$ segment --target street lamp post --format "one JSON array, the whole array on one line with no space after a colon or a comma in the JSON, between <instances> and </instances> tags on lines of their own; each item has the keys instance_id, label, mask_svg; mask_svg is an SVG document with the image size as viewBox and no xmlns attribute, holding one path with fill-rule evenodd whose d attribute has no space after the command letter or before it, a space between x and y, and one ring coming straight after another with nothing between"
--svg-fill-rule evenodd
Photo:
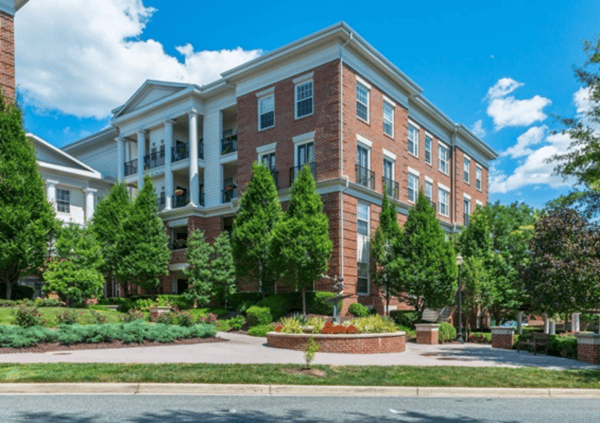
<instances>
[{"instance_id":1,"label":"street lamp post","mask_svg":"<svg viewBox=\"0 0 600 423\"><path fill-rule=\"evenodd\" d=\"M458 267L458 283L459 287L458 296L458 318L459 322L457 340L460 344L464 343L463 335L462 330L462 294L461 273L461 269L463 262L462 256L459 253L456 258Z\"/></svg>"}]
</instances>

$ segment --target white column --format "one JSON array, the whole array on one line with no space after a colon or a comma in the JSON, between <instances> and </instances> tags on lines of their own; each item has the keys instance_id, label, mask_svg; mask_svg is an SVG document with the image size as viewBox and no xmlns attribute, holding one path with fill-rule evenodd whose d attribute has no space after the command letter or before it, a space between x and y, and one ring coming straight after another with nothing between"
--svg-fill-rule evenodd
<instances>
[{"instance_id":1,"label":"white column","mask_svg":"<svg viewBox=\"0 0 600 423\"><path fill-rule=\"evenodd\" d=\"M47 194L47 199L51 204L54 210L56 211L56 186L59 182L55 180L46 180Z\"/></svg>"},{"instance_id":2,"label":"white column","mask_svg":"<svg viewBox=\"0 0 600 423\"><path fill-rule=\"evenodd\" d=\"M580 324L579 319L580 313L572 313L571 328L571 332L576 333L580 331Z\"/></svg>"},{"instance_id":3,"label":"white column","mask_svg":"<svg viewBox=\"0 0 600 423\"><path fill-rule=\"evenodd\" d=\"M120 137L115 138L115 139L117 143L117 168L118 166L117 177L118 181L120 182L123 180L124 176L124 165L125 161L124 156L124 138Z\"/></svg>"},{"instance_id":4,"label":"white column","mask_svg":"<svg viewBox=\"0 0 600 423\"><path fill-rule=\"evenodd\" d=\"M550 322L550 333L551 335L555 335L556 333L556 323L555 319L551 319Z\"/></svg>"},{"instance_id":5,"label":"white column","mask_svg":"<svg viewBox=\"0 0 600 423\"><path fill-rule=\"evenodd\" d=\"M550 332L550 320L546 317L548 316L544 315L544 334L549 334Z\"/></svg>"},{"instance_id":6,"label":"white column","mask_svg":"<svg viewBox=\"0 0 600 423\"><path fill-rule=\"evenodd\" d=\"M85 221L87 222L91 219L93 215L95 210L94 201L95 194L97 191L97 189L89 188L89 187L85 189L84 188L85 195L86 193L85 206Z\"/></svg>"},{"instance_id":7,"label":"white column","mask_svg":"<svg viewBox=\"0 0 600 423\"><path fill-rule=\"evenodd\" d=\"M520 336L522 333L522 322L523 312L521 311L518 312L517 321L517 332Z\"/></svg>"},{"instance_id":8,"label":"white column","mask_svg":"<svg viewBox=\"0 0 600 423\"><path fill-rule=\"evenodd\" d=\"M144 165L145 147L146 135L147 131L141 130L137 132L138 164L138 190L141 190L143 186L144 170L145 172Z\"/></svg>"},{"instance_id":9,"label":"white column","mask_svg":"<svg viewBox=\"0 0 600 423\"><path fill-rule=\"evenodd\" d=\"M173 174L171 168L171 162L172 158L171 151L173 143L173 120L168 120L164 123L165 139L165 206L165 210L170 210L172 206L171 202L173 194Z\"/></svg>"},{"instance_id":10,"label":"white column","mask_svg":"<svg viewBox=\"0 0 600 423\"><path fill-rule=\"evenodd\" d=\"M191 193L190 201L190 205L199 206L199 186L198 163L198 125L197 127L198 114L194 111L188 112L189 120L189 134L190 156L189 181L189 189Z\"/></svg>"},{"instance_id":11,"label":"white column","mask_svg":"<svg viewBox=\"0 0 600 423\"><path fill-rule=\"evenodd\" d=\"M203 116L204 161L205 160L204 178L205 196L205 207L209 207L216 206L222 203L222 187L223 183L222 166L219 161L221 154L221 150L220 141L222 133L222 115L221 111L216 111Z\"/></svg>"}]
</instances>

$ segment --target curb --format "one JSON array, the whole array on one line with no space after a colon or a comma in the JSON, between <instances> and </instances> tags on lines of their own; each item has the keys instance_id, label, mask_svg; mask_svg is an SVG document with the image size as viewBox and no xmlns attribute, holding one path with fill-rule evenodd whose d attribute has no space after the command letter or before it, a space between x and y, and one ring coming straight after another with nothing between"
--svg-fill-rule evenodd
<instances>
[{"instance_id":1,"label":"curb","mask_svg":"<svg viewBox=\"0 0 600 423\"><path fill-rule=\"evenodd\" d=\"M259 396L348 396L393 397L457 397L480 398L595 398L600 399L600 389L510 388L416 387L354 386L279 385L196 384L142 383L30 383L0 383L0 395L110 395L236 395Z\"/></svg>"}]
</instances>

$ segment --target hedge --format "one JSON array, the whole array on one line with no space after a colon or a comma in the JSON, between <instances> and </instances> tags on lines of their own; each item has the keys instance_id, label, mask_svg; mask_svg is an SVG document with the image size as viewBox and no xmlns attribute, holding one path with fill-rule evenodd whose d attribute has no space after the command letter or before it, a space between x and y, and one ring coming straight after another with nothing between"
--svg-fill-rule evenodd
<instances>
[{"instance_id":1,"label":"hedge","mask_svg":"<svg viewBox=\"0 0 600 423\"><path fill-rule=\"evenodd\" d=\"M270 309L267 307L252 306L246 311L247 321L249 326L267 325L271 323L273 319Z\"/></svg>"},{"instance_id":2,"label":"hedge","mask_svg":"<svg viewBox=\"0 0 600 423\"><path fill-rule=\"evenodd\" d=\"M369 315L369 309L363 305L359 303L352 303L351 305L350 303L348 310L350 313L356 317L365 317Z\"/></svg>"}]
</instances>

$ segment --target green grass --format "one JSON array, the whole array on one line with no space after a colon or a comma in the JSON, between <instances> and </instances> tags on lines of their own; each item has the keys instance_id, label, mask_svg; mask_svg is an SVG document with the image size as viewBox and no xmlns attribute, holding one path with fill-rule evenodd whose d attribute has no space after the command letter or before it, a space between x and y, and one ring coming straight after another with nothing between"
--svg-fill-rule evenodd
<instances>
[{"instance_id":1,"label":"green grass","mask_svg":"<svg viewBox=\"0 0 600 423\"><path fill-rule=\"evenodd\" d=\"M220 364L99 364L54 363L50 364L0 364L0 382L8 383L63 382L67 383L84 382L127 383L200 383L223 384L283 384L306 385L387 386L446 387L491 387L526 388L600 388L600 370L544 370L536 368L484 368L450 367L374 366L331 366L317 365L312 367L324 370L327 374L324 378L318 378L297 374L286 374L283 369L299 367L299 365L286 365L266 364L262 365Z\"/></svg>"},{"instance_id":2,"label":"green grass","mask_svg":"<svg viewBox=\"0 0 600 423\"><path fill-rule=\"evenodd\" d=\"M83 324L92 324L96 323L95 319L92 317L90 309L83 309L60 307L39 307L38 311L46 321L45 327L56 327L58 324L56 316L60 313L67 310L75 311L78 315L78 323ZM0 307L0 324L6 325L13 324L14 314L16 307ZM104 315L107 323L116 323L120 321L120 317L123 313L117 311L107 310L95 310L95 311Z\"/></svg>"}]
</instances>

